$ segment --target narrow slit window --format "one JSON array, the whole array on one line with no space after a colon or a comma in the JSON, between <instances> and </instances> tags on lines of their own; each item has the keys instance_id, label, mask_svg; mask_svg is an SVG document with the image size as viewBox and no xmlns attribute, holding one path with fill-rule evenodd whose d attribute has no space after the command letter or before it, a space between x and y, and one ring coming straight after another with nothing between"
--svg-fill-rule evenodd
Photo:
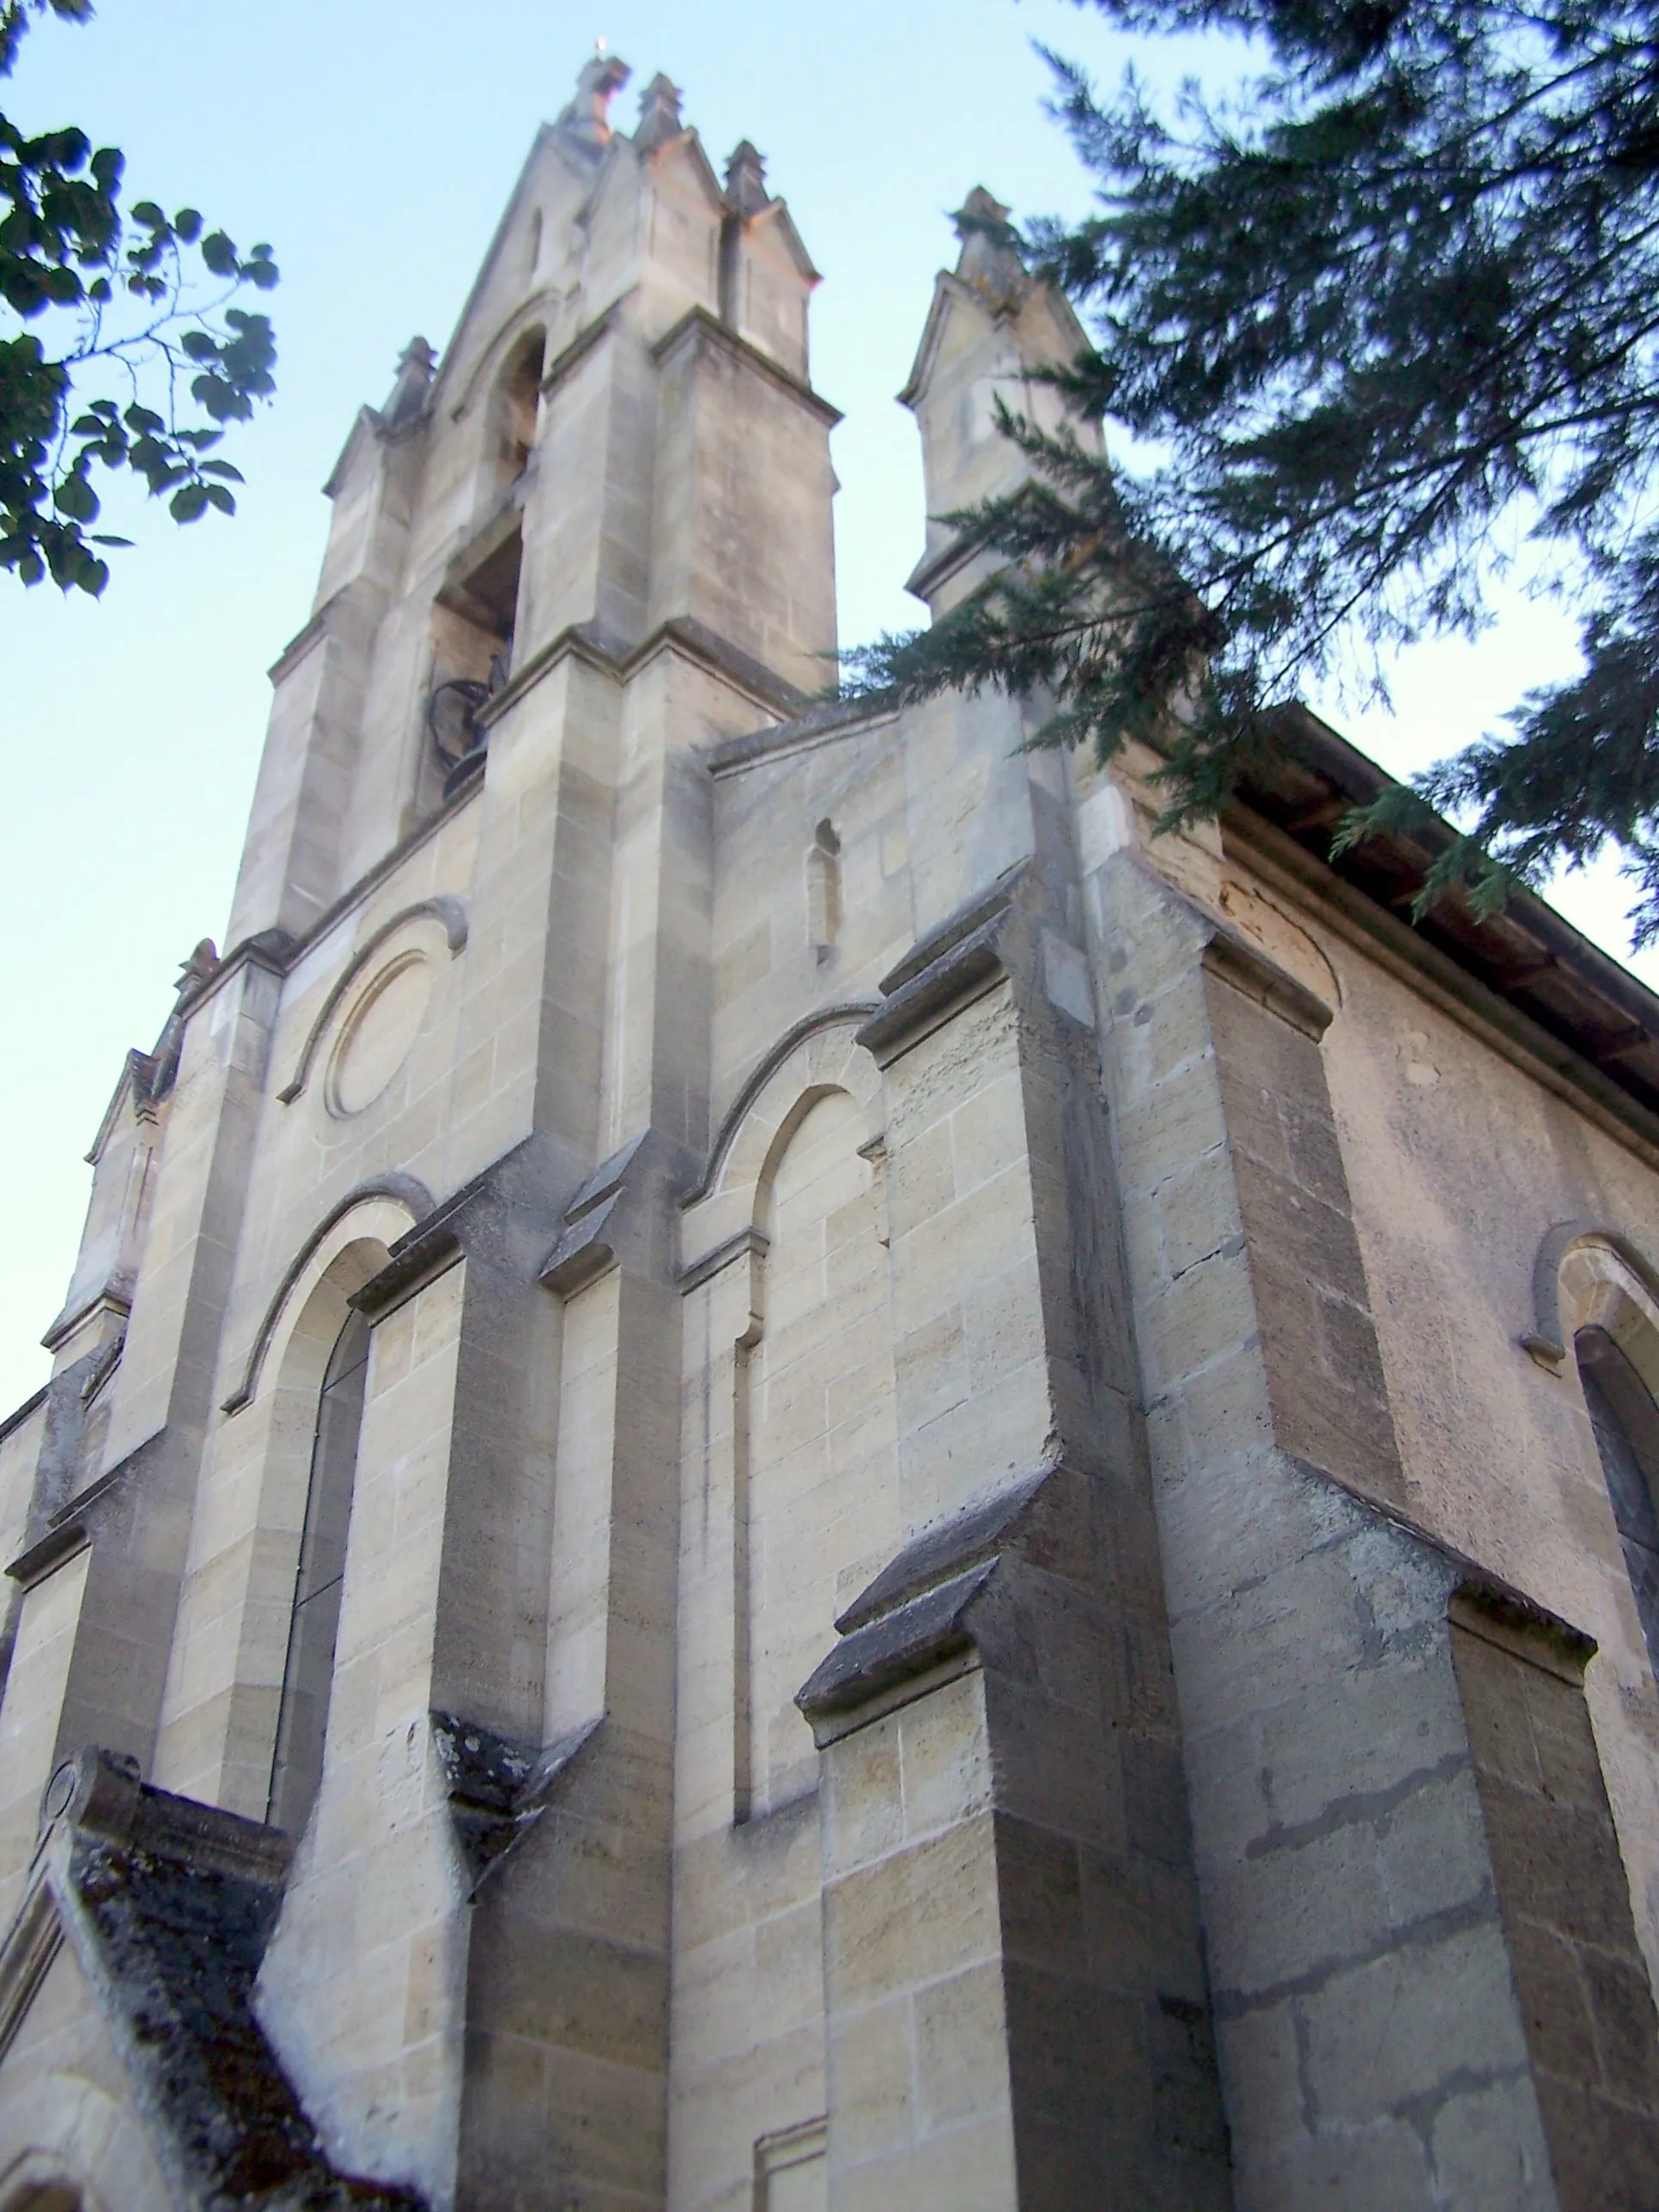
<instances>
[{"instance_id":1,"label":"narrow slit window","mask_svg":"<svg viewBox=\"0 0 1659 2212\"><path fill-rule=\"evenodd\" d=\"M296 1836L303 1830L320 1785L370 1341L368 1322L354 1313L337 1340L322 1386L313 1446L306 1510L296 1576L267 1817L269 1822Z\"/></svg>"},{"instance_id":2,"label":"narrow slit window","mask_svg":"<svg viewBox=\"0 0 1659 2212\"><path fill-rule=\"evenodd\" d=\"M1659 1673L1659 1408L1625 1352L1605 1330L1594 1326L1577 1332L1575 1346L1579 1375L1639 1617L1656 1673Z\"/></svg>"},{"instance_id":3,"label":"narrow slit window","mask_svg":"<svg viewBox=\"0 0 1659 2212\"><path fill-rule=\"evenodd\" d=\"M828 959L836 945L842 919L841 842L830 819L820 820L805 862L810 940L820 963Z\"/></svg>"}]
</instances>

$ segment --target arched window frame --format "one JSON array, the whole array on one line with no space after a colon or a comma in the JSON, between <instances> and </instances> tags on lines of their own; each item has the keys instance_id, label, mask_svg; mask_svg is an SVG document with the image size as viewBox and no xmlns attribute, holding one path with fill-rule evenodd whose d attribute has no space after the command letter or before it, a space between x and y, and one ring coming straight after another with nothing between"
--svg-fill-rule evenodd
<instances>
[{"instance_id":1,"label":"arched window frame","mask_svg":"<svg viewBox=\"0 0 1659 2212\"><path fill-rule=\"evenodd\" d=\"M267 1822L295 1834L302 1832L320 1787L358 1455L372 1342L369 1322L353 1310L337 1337L318 1395L307 1496L295 1577L266 1814Z\"/></svg>"},{"instance_id":2,"label":"arched window frame","mask_svg":"<svg viewBox=\"0 0 1659 2212\"><path fill-rule=\"evenodd\" d=\"M733 1824L745 1824L757 1809L750 1685L748 1437L750 1425L750 1361L765 1336L769 1206L775 1173L794 1136L815 1105L833 1093L846 1093L855 1111L861 1139L854 1147L869 1166L877 1239L887 1243L884 1089L877 1062L849 1032L878 1009L862 1002L823 1008L781 1036L745 1081L720 1124L698 1182L683 1201L681 1287L697 1301L689 1327L708 1334L711 1402L719 1395L729 1409L720 1422L720 1446L727 1455L729 1570L724 1583L722 1638L732 1656L724 1720L730 1731L729 1806Z\"/></svg>"},{"instance_id":3,"label":"arched window frame","mask_svg":"<svg viewBox=\"0 0 1659 2212\"><path fill-rule=\"evenodd\" d=\"M1610 1470L1606 1445L1596 1435L1607 1419L1595 1376L1593 1338L1607 1340L1653 1410L1649 1437L1632 1434L1632 1426L1648 1426L1645 1408L1612 1407L1617 1427L1645 1474L1653 1526L1659 1526L1659 1275L1639 1247L1620 1231L1579 1219L1556 1224L1542 1240L1534 1273L1534 1327L1521 1340L1531 1357L1547 1370L1573 1380L1583 1423L1584 1460L1601 1477L1620 1547L1621 1559L1654 1674L1659 1678L1659 1594L1644 1592L1640 1561L1632 1561L1630 1515L1620 1509L1618 1469ZM1585 1366L1590 1366L1591 1382L1585 1388Z\"/></svg>"},{"instance_id":4,"label":"arched window frame","mask_svg":"<svg viewBox=\"0 0 1659 2212\"><path fill-rule=\"evenodd\" d=\"M370 1188L344 1202L300 1246L249 1346L242 1382L228 1401L216 1455L224 1480L249 1501L234 1526L247 1534L246 1582L236 1601L245 1622L236 1658L235 1707L241 1723L234 1740L228 1734L213 1766L170 1771L166 1778L257 1820L267 1817L291 1626L291 1605L271 1604L264 1593L278 1588L291 1595L308 1496L318 1404L334 1350L351 1312L349 1297L386 1264L391 1247L432 1206L431 1196L411 1178L380 1178L407 1188ZM178 1719L183 1726L191 1709L180 1705ZM188 1579L184 1604L192 1602Z\"/></svg>"}]
</instances>

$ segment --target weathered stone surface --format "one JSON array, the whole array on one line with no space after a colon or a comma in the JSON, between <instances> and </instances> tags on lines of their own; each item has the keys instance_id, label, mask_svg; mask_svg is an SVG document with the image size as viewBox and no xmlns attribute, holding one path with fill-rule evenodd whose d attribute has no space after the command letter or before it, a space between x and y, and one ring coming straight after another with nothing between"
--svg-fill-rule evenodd
<instances>
[{"instance_id":1,"label":"weathered stone surface","mask_svg":"<svg viewBox=\"0 0 1659 2212\"><path fill-rule=\"evenodd\" d=\"M1417 933L1395 912L1409 852L1328 858L1324 827L1377 776L1311 716L1289 712L1221 823L1156 836L1158 755L1135 743L1109 764L1025 750L1030 713L999 692L922 702L817 699L835 647L829 407L808 374L809 256L748 142L717 175L664 77L619 130L623 64L601 54L534 148L449 347L410 346L386 407L362 410L327 488L334 515L313 617L282 656L226 957L198 946L154 1051L130 1055L94 1148L93 1199L44 1394L0 1426L0 2202L428 2203L434 2212L1014 2212L1562 2211L1658 2203L1659 1691L1627 1566L1630 1518L1659 1462L1659 1006L1534 902ZM1024 479L995 404L1054 406L1033 371L1084 343L1068 305L1021 270L975 191L904 392L921 428L930 522L912 586L943 614L990 574L938 517ZM1596 1439L1571 1355L1584 1328L1629 1365L1627 1455ZM113 1746L72 1809L40 1792L82 1742Z\"/></svg>"}]
</instances>

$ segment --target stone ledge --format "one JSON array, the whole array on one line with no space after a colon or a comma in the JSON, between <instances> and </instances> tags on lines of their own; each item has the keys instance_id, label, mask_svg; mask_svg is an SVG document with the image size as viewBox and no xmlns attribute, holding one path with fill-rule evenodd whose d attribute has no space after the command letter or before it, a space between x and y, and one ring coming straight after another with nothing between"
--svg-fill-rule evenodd
<instances>
[{"instance_id":1,"label":"stone ledge","mask_svg":"<svg viewBox=\"0 0 1659 2212\"><path fill-rule=\"evenodd\" d=\"M1211 934L1201 956L1204 969L1317 1043L1322 1040L1334 1017L1333 1009L1312 990L1286 971L1242 934L1211 920Z\"/></svg>"},{"instance_id":2,"label":"stone ledge","mask_svg":"<svg viewBox=\"0 0 1659 2212\"><path fill-rule=\"evenodd\" d=\"M1006 973L997 945L999 921L994 919L954 947L895 994L889 1005L855 1031L855 1039L884 1068L996 987Z\"/></svg>"},{"instance_id":3,"label":"stone ledge","mask_svg":"<svg viewBox=\"0 0 1659 2212\"><path fill-rule=\"evenodd\" d=\"M811 1727L819 1749L964 1670L948 1665L952 1660L974 1664L973 1638L966 1613L995 1573L1000 1562L994 1556L850 1633L822 1662L797 1694L795 1702Z\"/></svg>"},{"instance_id":4,"label":"stone ledge","mask_svg":"<svg viewBox=\"0 0 1659 2212\"><path fill-rule=\"evenodd\" d=\"M616 1261L615 1246L605 1233L622 1201L623 1193L619 1189L580 1217L561 1237L541 1269L539 1279L544 1286L566 1300L604 1274Z\"/></svg>"},{"instance_id":5,"label":"stone ledge","mask_svg":"<svg viewBox=\"0 0 1659 2212\"><path fill-rule=\"evenodd\" d=\"M546 1747L536 1750L514 1743L492 1730L454 1715L435 1711L429 1715L434 1747L447 1787L451 1821L468 1876L470 1902L495 1867L543 1817L556 1783L600 1727L601 1717L592 1717Z\"/></svg>"},{"instance_id":6,"label":"stone ledge","mask_svg":"<svg viewBox=\"0 0 1659 2212\"><path fill-rule=\"evenodd\" d=\"M818 417L830 429L843 420L841 411L822 398L812 387L712 314L705 307L693 306L650 349L658 364L665 363L675 352L689 343L706 343L758 374Z\"/></svg>"},{"instance_id":7,"label":"stone ledge","mask_svg":"<svg viewBox=\"0 0 1659 2212\"><path fill-rule=\"evenodd\" d=\"M1001 1560L1004 1540L1017 1539L1019 1525L1059 1469L1047 1462L987 1499L912 1540L838 1618L836 1626L843 1640L823 1660L795 1698L821 1748L979 1664L969 1610L991 1583Z\"/></svg>"}]
</instances>

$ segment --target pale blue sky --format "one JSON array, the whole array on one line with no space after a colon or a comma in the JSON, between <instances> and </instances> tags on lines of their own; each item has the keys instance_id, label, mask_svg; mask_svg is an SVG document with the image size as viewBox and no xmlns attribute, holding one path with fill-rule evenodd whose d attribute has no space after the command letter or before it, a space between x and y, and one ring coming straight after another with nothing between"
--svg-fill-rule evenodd
<instances>
[{"instance_id":1,"label":"pale blue sky","mask_svg":"<svg viewBox=\"0 0 1659 2212\"><path fill-rule=\"evenodd\" d=\"M1080 210L1085 188L1061 135L1040 111L1048 76L1030 42L1042 39L1115 77L1131 48L1068 0L924 0L806 8L785 0L288 0L279 8L182 0L103 0L91 27L35 30L0 103L28 129L73 121L127 150L133 192L199 206L245 245L269 238L284 272L270 303L281 350L276 404L228 449L249 477L239 519L177 533L159 513L143 515L101 605L0 580L0 931L9 949L0 993L7 1079L0 1091L0 1413L46 1378L38 1339L66 1287L88 1185L82 1161L129 1047L154 1042L179 964L199 937L222 935L270 695L264 672L307 616L326 520L319 489L361 402L380 403L411 333L444 343L538 125L556 112L598 35L635 70L616 111L624 128L650 76L666 70L717 164L743 135L755 139L825 279L813 309L814 380L848 416L835 441L842 640L916 619L900 586L921 544L921 488L912 421L895 403L927 311L933 270L954 251L945 213L981 181L1021 213ZM1550 610L1519 606L1480 647L1422 647L1400 668L1396 719L1333 716L1397 773L1475 734L1525 687L1569 665L1572 634ZM1571 886L1559 902L1618 954L1626 950L1617 884ZM1139 51L1156 81L1225 56L1192 46Z\"/></svg>"}]
</instances>

